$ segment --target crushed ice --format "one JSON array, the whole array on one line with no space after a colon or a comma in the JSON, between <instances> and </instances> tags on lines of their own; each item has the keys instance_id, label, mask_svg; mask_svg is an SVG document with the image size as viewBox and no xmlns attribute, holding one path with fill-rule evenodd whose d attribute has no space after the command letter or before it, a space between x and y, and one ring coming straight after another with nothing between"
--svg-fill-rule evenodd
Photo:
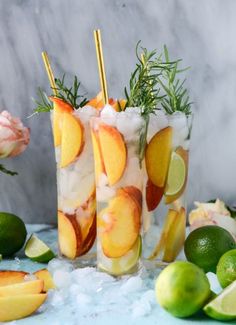
<instances>
[{"instance_id":1,"label":"crushed ice","mask_svg":"<svg viewBox=\"0 0 236 325\"><path fill-rule=\"evenodd\" d=\"M89 267L74 269L71 262L61 259L53 259L48 263L48 268L52 275L57 288L49 291L47 302L43 306L43 310L52 310L56 311L66 304L70 305L75 312L79 309L82 314L86 316L112 311L131 314L135 318L149 315L156 305L155 294L153 289L155 279L147 277L145 270L141 269L138 274L131 276L128 275L117 278L111 276L105 273L97 271L94 267Z\"/></svg>"}]
</instances>

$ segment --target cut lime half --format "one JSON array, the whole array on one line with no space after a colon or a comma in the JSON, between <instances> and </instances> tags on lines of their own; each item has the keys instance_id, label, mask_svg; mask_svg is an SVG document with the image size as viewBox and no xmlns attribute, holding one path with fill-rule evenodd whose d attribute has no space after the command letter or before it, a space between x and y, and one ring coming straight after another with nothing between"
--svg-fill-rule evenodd
<instances>
[{"instance_id":1,"label":"cut lime half","mask_svg":"<svg viewBox=\"0 0 236 325\"><path fill-rule=\"evenodd\" d=\"M185 163L183 159L180 155L175 152L172 152L170 164L168 173L166 186L165 189L165 195L169 196L174 195L180 191L184 185L185 181L186 173Z\"/></svg>"},{"instance_id":2,"label":"cut lime half","mask_svg":"<svg viewBox=\"0 0 236 325\"><path fill-rule=\"evenodd\" d=\"M101 246L98 252L98 265L99 269L100 269L107 272L112 275L118 276L127 273L133 269L137 263L141 254L142 248L142 243L141 236L139 236L136 241L132 248L124 256L117 258L110 258L106 257L102 251L102 250Z\"/></svg>"},{"instance_id":3,"label":"cut lime half","mask_svg":"<svg viewBox=\"0 0 236 325\"><path fill-rule=\"evenodd\" d=\"M210 317L214 319L223 321L236 319L236 281L233 282L233 283L223 290L221 294L220 294L203 308L204 312Z\"/></svg>"},{"instance_id":4,"label":"cut lime half","mask_svg":"<svg viewBox=\"0 0 236 325\"><path fill-rule=\"evenodd\" d=\"M51 259L55 257L55 255L51 249L41 240L40 240L34 233L29 239L26 244L25 249L25 255L31 259L31 260L42 263L46 263L50 261Z\"/></svg>"}]
</instances>

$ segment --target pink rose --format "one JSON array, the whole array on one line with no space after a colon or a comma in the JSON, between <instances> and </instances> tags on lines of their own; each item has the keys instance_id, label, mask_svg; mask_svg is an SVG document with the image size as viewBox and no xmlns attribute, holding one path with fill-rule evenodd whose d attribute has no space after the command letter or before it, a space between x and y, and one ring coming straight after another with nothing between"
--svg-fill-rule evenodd
<instances>
[{"instance_id":1,"label":"pink rose","mask_svg":"<svg viewBox=\"0 0 236 325\"><path fill-rule=\"evenodd\" d=\"M30 140L30 130L23 125L19 118L13 117L10 113L6 111L2 111L0 114L0 158L14 157L22 153L26 148Z\"/></svg>"}]
</instances>

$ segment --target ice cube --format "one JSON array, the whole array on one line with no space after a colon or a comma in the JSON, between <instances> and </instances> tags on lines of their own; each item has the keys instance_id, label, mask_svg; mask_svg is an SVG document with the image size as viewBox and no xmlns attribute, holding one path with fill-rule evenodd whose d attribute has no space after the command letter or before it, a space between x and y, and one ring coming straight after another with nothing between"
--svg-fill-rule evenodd
<instances>
[{"instance_id":1,"label":"ice cube","mask_svg":"<svg viewBox=\"0 0 236 325\"><path fill-rule=\"evenodd\" d=\"M49 272L53 274L56 270L72 271L73 267L73 265L68 261L64 259L58 258L53 258L48 264L48 268Z\"/></svg>"},{"instance_id":2,"label":"ice cube","mask_svg":"<svg viewBox=\"0 0 236 325\"><path fill-rule=\"evenodd\" d=\"M155 118L154 120L156 124L156 126L158 129L162 129L168 126L168 120L166 115L163 111L159 110L156 110L155 114ZM150 121L153 117L151 114L150 119Z\"/></svg>"},{"instance_id":3,"label":"ice cube","mask_svg":"<svg viewBox=\"0 0 236 325\"><path fill-rule=\"evenodd\" d=\"M64 304L65 300L66 297L64 292L60 291L54 290L54 292L50 300L50 304L55 307L56 307L60 306Z\"/></svg>"},{"instance_id":4,"label":"ice cube","mask_svg":"<svg viewBox=\"0 0 236 325\"><path fill-rule=\"evenodd\" d=\"M91 267L86 267L84 268L79 268L75 270L71 273L71 277L73 282L78 283L85 281L89 281L87 280L91 279L92 274L95 272L95 268Z\"/></svg>"},{"instance_id":5,"label":"ice cube","mask_svg":"<svg viewBox=\"0 0 236 325\"><path fill-rule=\"evenodd\" d=\"M150 290L145 291L141 298L142 301L146 301L150 303L151 305L155 305L156 304L156 300L155 291L150 289Z\"/></svg>"},{"instance_id":6,"label":"ice cube","mask_svg":"<svg viewBox=\"0 0 236 325\"><path fill-rule=\"evenodd\" d=\"M79 117L78 118L82 121L81 122L84 124L89 122L90 118L94 116L98 116L98 110L88 105L83 107L82 107L77 111L75 111L74 115Z\"/></svg>"},{"instance_id":7,"label":"ice cube","mask_svg":"<svg viewBox=\"0 0 236 325\"><path fill-rule=\"evenodd\" d=\"M169 116L169 125L173 127L174 129L178 130L182 129L182 128L187 126L187 119L185 114L181 112L175 112L175 113Z\"/></svg>"},{"instance_id":8,"label":"ice cube","mask_svg":"<svg viewBox=\"0 0 236 325\"><path fill-rule=\"evenodd\" d=\"M56 286L56 287L60 288L64 288L69 286L70 285L71 277L70 273L68 271L62 270L56 270L53 275L53 280Z\"/></svg>"},{"instance_id":9,"label":"ice cube","mask_svg":"<svg viewBox=\"0 0 236 325\"><path fill-rule=\"evenodd\" d=\"M114 126L116 125L117 112L113 109L113 107L109 105L105 105L101 112L100 116L102 121L106 124Z\"/></svg>"},{"instance_id":10,"label":"ice cube","mask_svg":"<svg viewBox=\"0 0 236 325\"><path fill-rule=\"evenodd\" d=\"M29 281L33 281L39 279L33 274L26 274L24 277L24 281L27 281L25 282Z\"/></svg>"},{"instance_id":11,"label":"ice cube","mask_svg":"<svg viewBox=\"0 0 236 325\"><path fill-rule=\"evenodd\" d=\"M83 293L79 293L76 297L76 301L79 306L83 306L91 303L92 299L91 296L88 295Z\"/></svg>"},{"instance_id":12,"label":"ice cube","mask_svg":"<svg viewBox=\"0 0 236 325\"><path fill-rule=\"evenodd\" d=\"M122 295L126 295L130 293L138 291L140 289L141 289L143 281L142 281L141 277L137 276L134 276L127 279L121 286L120 291Z\"/></svg>"},{"instance_id":13,"label":"ice cube","mask_svg":"<svg viewBox=\"0 0 236 325\"><path fill-rule=\"evenodd\" d=\"M127 107L125 110L126 113L134 114L138 115L136 114L140 115L141 111L141 108L139 107Z\"/></svg>"},{"instance_id":14,"label":"ice cube","mask_svg":"<svg viewBox=\"0 0 236 325\"><path fill-rule=\"evenodd\" d=\"M117 191L113 188L108 186L104 186L102 187L98 187L96 190L96 198L98 202L105 202L109 200L110 199L115 196L116 192Z\"/></svg>"},{"instance_id":15,"label":"ice cube","mask_svg":"<svg viewBox=\"0 0 236 325\"><path fill-rule=\"evenodd\" d=\"M150 303L146 300L143 300L135 302L131 308L132 308L132 316L136 318L148 315L151 311L151 307Z\"/></svg>"},{"instance_id":16,"label":"ice cube","mask_svg":"<svg viewBox=\"0 0 236 325\"><path fill-rule=\"evenodd\" d=\"M138 140L140 136L140 132L139 131L142 127L144 122L140 115L134 114L128 114L125 112L120 112L118 116L117 117L117 121L116 125L118 130L122 133L124 137L126 142L136 141Z\"/></svg>"},{"instance_id":17,"label":"ice cube","mask_svg":"<svg viewBox=\"0 0 236 325\"><path fill-rule=\"evenodd\" d=\"M80 288L79 285L75 284L72 284L69 289L70 295L74 296L78 293Z\"/></svg>"},{"instance_id":18,"label":"ice cube","mask_svg":"<svg viewBox=\"0 0 236 325\"><path fill-rule=\"evenodd\" d=\"M108 179L106 174L102 173L101 174L99 177L98 182L98 187L102 187L108 185Z\"/></svg>"},{"instance_id":19,"label":"ice cube","mask_svg":"<svg viewBox=\"0 0 236 325\"><path fill-rule=\"evenodd\" d=\"M185 140L183 143L183 149L185 150L189 150L190 144L190 140Z\"/></svg>"},{"instance_id":20,"label":"ice cube","mask_svg":"<svg viewBox=\"0 0 236 325\"><path fill-rule=\"evenodd\" d=\"M208 279L210 283L211 290L217 294L221 292L222 290L222 289L219 282L217 277L215 273L211 272L208 272L207 275Z\"/></svg>"}]
</instances>

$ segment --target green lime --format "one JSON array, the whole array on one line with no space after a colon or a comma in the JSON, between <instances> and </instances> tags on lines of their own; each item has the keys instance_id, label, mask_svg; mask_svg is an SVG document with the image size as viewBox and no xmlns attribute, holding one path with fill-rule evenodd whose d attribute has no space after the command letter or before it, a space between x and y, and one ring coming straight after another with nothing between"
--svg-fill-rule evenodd
<instances>
[{"instance_id":1,"label":"green lime","mask_svg":"<svg viewBox=\"0 0 236 325\"><path fill-rule=\"evenodd\" d=\"M50 261L51 259L55 257L55 255L52 251L43 241L38 238L37 238L35 234L33 234L29 239L26 244L25 249L25 255L31 259L31 260L42 263L46 263Z\"/></svg>"},{"instance_id":2,"label":"green lime","mask_svg":"<svg viewBox=\"0 0 236 325\"><path fill-rule=\"evenodd\" d=\"M185 181L186 173L185 163L183 159L180 155L175 152L172 152L170 164L168 172L166 188L165 189L165 195L169 196L174 195L180 191L184 185Z\"/></svg>"},{"instance_id":3,"label":"green lime","mask_svg":"<svg viewBox=\"0 0 236 325\"><path fill-rule=\"evenodd\" d=\"M178 261L168 265L161 273L157 279L155 288L157 301L162 307L174 316L179 317L188 317L194 314L202 308L211 295L210 286L208 279L203 270L190 262L182 261Z\"/></svg>"},{"instance_id":4,"label":"green lime","mask_svg":"<svg viewBox=\"0 0 236 325\"><path fill-rule=\"evenodd\" d=\"M15 215L8 213L4 212L0 212L0 253L3 257L6 256L10 256L17 252L18 251L23 247L26 237L27 233L26 228L24 223L20 218Z\"/></svg>"},{"instance_id":5,"label":"green lime","mask_svg":"<svg viewBox=\"0 0 236 325\"><path fill-rule=\"evenodd\" d=\"M141 254L142 248L142 243L141 236L139 236L136 241L132 248L124 256L117 258L109 258L104 255L101 248L98 252L98 265L99 269L103 270L113 275L118 276L127 273L131 270L136 266Z\"/></svg>"},{"instance_id":6,"label":"green lime","mask_svg":"<svg viewBox=\"0 0 236 325\"><path fill-rule=\"evenodd\" d=\"M214 299L203 308L204 312L210 317L214 319L223 321L236 319L236 281L233 282L233 283L226 288Z\"/></svg>"},{"instance_id":7,"label":"green lime","mask_svg":"<svg viewBox=\"0 0 236 325\"><path fill-rule=\"evenodd\" d=\"M227 252L222 256L221 257L217 265L217 277L223 289L229 285L234 281L236 280L236 249L234 249Z\"/></svg>"},{"instance_id":8,"label":"green lime","mask_svg":"<svg viewBox=\"0 0 236 325\"><path fill-rule=\"evenodd\" d=\"M187 238L184 245L184 249L187 260L199 266L206 272L210 271L215 273L217 264L221 256L226 252L236 247L234 238L232 236L228 231L218 226L213 225L209 225L198 228L191 232Z\"/></svg>"}]
</instances>

